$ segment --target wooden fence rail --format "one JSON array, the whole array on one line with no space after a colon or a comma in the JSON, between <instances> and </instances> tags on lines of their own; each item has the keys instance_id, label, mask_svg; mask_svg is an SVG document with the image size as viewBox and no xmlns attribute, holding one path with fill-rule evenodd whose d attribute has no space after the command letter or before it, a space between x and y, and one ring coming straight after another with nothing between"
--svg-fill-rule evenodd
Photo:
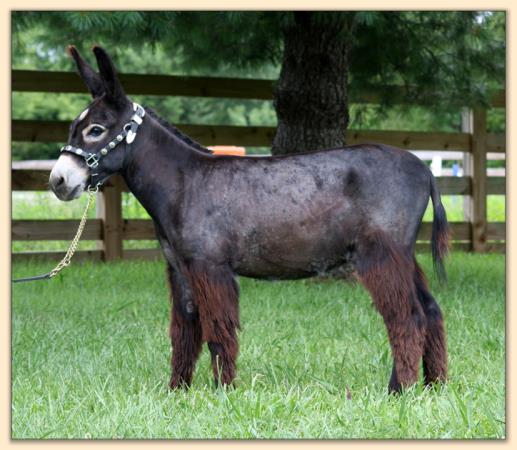
<instances>
[{"instance_id":1,"label":"wooden fence rail","mask_svg":"<svg viewBox=\"0 0 517 450\"><path fill-rule=\"evenodd\" d=\"M465 174L461 177L437 177L441 195L462 195L465 199L465 222L452 222L453 248L478 251L505 250L506 229L505 222L488 224L486 208L487 195L506 195L505 177L487 177L486 172L487 153L506 153L505 134L486 133L486 111L478 108L464 113L462 132L453 133L363 130L349 130L347 136L348 144L379 142L410 150L459 151L465 154ZM123 258L157 258L160 254L159 249L124 250L124 240L155 240L154 230L150 220L138 219L124 219L122 213L122 193L129 191L121 177L113 177L98 194L97 207L97 218L88 220L82 239L100 242L99 249L78 252L77 259L112 260ZM121 80L129 94L189 96L271 100L274 81L262 80L151 75L121 74ZM179 129L205 145L270 146L275 131L274 127L246 126L228 126L189 124L176 124ZM62 72L21 71L15 70L12 74L12 90L22 92L85 92L83 83L75 73ZM72 238L79 220L12 220L12 241L67 240ZM12 141L63 143L68 133L69 121L12 120ZM54 161L36 162L12 162L11 183L13 191L39 191L48 189L48 176ZM20 252L13 254L13 261L31 258L61 259L63 252ZM380 99L379 89L363 93L352 92L351 101L375 103ZM424 223L420 229L418 247L428 249L431 232L431 223ZM491 98L491 107L505 107L505 91L496 91ZM398 87L388 87L399 91L402 102L404 93Z\"/></svg>"},{"instance_id":2,"label":"wooden fence rail","mask_svg":"<svg viewBox=\"0 0 517 450\"><path fill-rule=\"evenodd\" d=\"M120 79L127 93L135 95L147 95L201 97L229 98L271 100L275 80L212 77L136 74L119 74ZM84 83L74 72L25 70L11 70L12 91L22 92L86 93ZM379 103L382 97L382 93L389 89L393 96L391 101L395 103L406 103L404 89L399 86L372 86L364 91L350 90L349 99L350 103ZM506 90L500 89L494 91L490 97L490 106L504 108L506 104ZM426 93L431 99L435 96L432 92Z\"/></svg>"},{"instance_id":3,"label":"wooden fence rail","mask_svg":"<svg viewBox=\"0 0 517 450\"><path fill-rule=\"evenodd\" d=\"M470 133L397 131L359 130L350 129L347 133L347 143L351 145L367 142L380 142L410 150L439 150L443 151L456 150L470 153L472 146L472 137ZM275 128L263 126L236 126L176 124L179 129L194 139L200 141L205 145L224 145L228 144L246 146L270 146L275 132ZM12 120L12 140L28 142L52 142L61 143L68 135L70 121L18 120ZM486 133L486 152L499 153L505 153L505 143L504 136L498 134Z\"/></svg>"}]
</instances>

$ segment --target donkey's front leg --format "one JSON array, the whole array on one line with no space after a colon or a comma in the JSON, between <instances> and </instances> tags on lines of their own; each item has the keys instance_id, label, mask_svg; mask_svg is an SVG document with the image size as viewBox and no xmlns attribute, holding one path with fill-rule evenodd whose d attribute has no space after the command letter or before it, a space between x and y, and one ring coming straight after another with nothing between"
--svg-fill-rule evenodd
<instances>
[{"instance_id":1,"label":"donkey's front leg","mask_svg":"<svg viewBox=\"0 0 517 450\"><path fill-rule=\"evenodd\" d=\"M238 299L239 291L233 273L228 266L212 266L205 263L196 262L190 266L189 271L195 299L199 309L199 317L201 324L203 342L207 341L211 354L214 377L216 384L230 385L236 376L236 361L238 350L237 330L239 326Z\"/></svg>"},{"instance_id":2,"label":"donkey's front leg","mask_svg":"<svg viewBox=\"0 0 517 450\"><path fill-rule=\"evenodd\" d=\"M202 346L202 335L198 312L193 300L193 295L189 288L187 279L183 277L180 273L168 265L167 273L171 292L172 309L171 316L170 333L172 348L172 373L170 381L170 388L173 389L180 387L188 387L191 383L195 365Z\"/></svg>"}]
</instances>

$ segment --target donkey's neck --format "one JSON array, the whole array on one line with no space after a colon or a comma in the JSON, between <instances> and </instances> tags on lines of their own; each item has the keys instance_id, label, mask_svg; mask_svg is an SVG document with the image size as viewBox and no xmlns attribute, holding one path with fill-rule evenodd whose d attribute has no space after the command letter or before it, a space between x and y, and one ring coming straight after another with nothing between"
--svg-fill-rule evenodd
<instances>
[{"instance_id":1,"label":"donkey's neck","mask_svg":"<svg viewBox=\"0 0 517 450\"><path fill-rule=\"evenodd\" d=\"M154 220L158 220L172 208L176 207L183 197L185 190L185 181L190 179L193 170L198 170L205 159L211 158L211 154L201 152L165 128L153 118L149 116L147 126L142 126L133 146L129 160L121 174L124 178L130 190Z\"/></svg>"}]
</instances>

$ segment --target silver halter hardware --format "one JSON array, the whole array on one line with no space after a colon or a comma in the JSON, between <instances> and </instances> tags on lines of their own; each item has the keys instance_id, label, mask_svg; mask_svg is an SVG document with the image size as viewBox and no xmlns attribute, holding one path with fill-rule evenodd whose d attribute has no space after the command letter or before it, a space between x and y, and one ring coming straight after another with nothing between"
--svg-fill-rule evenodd
<instances>
[{"instance_id":1,"label":"silver halter hardware","mask_svg":"<svg viewBox=\"0 0 517 450\"><path fill-rule=\"evenodd\" d=\"M133 102L133 107L134 113L129 122L125 124L122 131L116 137L97 152L87 152L80 148L70 145L66 145L61 148L59 152L68 152L73 153L83 158L90 169L94 169L98 167L100 160L125 139L127 144L131 144L135 139L138 127L142 124L145 113L144 108L135 102Z\"/></svg>"}]
</instances>

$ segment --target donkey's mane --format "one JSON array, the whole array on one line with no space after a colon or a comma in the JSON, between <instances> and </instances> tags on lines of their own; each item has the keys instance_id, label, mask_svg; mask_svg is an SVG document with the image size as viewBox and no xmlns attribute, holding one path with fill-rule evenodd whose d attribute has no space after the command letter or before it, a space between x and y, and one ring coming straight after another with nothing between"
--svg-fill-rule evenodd
<instances>
[{"instance_id":1,"label":"donkey's mane","mask_svg":"<svg viewBox=\"0 0 517 450\"><path fill-rule=\"evenodd\" d=\"M183 133L170 123L166 120L161 117L152 109L146 106L144 108L147 114L159 122L162 126L188 145L196 149L205 153L213 153L211 150L203 146L199 143Z\"/></svg>"}]
</instances>

